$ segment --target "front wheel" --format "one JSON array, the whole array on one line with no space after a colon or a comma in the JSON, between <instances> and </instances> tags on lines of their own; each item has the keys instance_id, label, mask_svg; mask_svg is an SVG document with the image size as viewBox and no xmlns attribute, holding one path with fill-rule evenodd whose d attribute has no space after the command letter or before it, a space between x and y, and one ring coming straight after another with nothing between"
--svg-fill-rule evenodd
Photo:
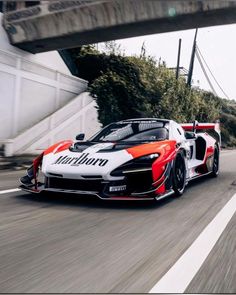
<instances>
[{"instance_id":1,"label":"front wheel","mask_svg":"<svg viewBox=\"0 0 236 295\"><path fill-rule=\"evenodd\" d=\"M186 185L186 168L184 155L183 151L179 151L176 156L175 160L174 161L172 173L173 173L173 188L176 197L180 197L183 193Z\"/></svg>"},{"instance_id":2,"label":"front wheel","mask_svg":"<svg viewBox=\"0 0 236 295\"><path fill-rule=\"evenodd\" d=\"M217 177L219 173L219 150L217 146L215 146L214 152L214 156L213 160L212 169L211 176L213 177Z\"/></svg>"}]
</instances>

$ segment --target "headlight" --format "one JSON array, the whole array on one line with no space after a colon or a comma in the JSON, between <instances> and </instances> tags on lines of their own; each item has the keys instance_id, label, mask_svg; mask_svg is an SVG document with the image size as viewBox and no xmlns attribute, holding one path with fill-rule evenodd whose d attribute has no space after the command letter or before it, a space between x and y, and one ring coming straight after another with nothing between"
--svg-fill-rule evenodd
<instances>
[{"instance_id":1,"label":"headlight","mask_svg":"<svg viewBox=\"0 0 236 295\"><path fill-rule=\"evenodd\" d=\"M134 173L148 171L152 170L152 165L155 160L160 156L158 153L154 153L152 154L146 155L135 159L128 162L122 165L111 172L111 175L114 176L123 176L126 174L130 173Z\"/></svg>"},{"instance_id":2,"label":"headlight","mask_svg":"<svg viewBox=\"0 0 236 295\"><path fill-rule=\"evenodd\" d=\"M159 156L159 155L158 153L154 153L152 154L148 154L150 155L143 156L132 161L137 162L142 162L153 163L155 159L156 160Z\"/></svg>"}]
</instances>

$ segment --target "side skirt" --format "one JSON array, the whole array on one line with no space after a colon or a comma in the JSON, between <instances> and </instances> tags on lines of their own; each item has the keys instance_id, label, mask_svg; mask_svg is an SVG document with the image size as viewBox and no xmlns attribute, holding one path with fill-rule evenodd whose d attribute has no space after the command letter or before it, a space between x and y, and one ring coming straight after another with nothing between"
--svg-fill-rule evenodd
<instances>
[{"instance_id":1,"label":"side skirt","mask_svg":"<svg viewBox=\"0 0 236 295\"><path fill-rule=\"evenodd\" d=\"M200 175L195 176L191 178L189 178L188 177L187 182L200 178L204 176L206 176L212 173L211 171Z\"/></svg>"}]
</instances>

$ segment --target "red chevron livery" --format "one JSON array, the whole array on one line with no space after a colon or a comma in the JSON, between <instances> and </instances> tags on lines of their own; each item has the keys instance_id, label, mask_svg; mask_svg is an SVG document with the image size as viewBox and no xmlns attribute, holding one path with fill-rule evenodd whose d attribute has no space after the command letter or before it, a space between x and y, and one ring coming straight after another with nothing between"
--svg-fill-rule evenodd
<instances>
[{"instance_id":1,"label":"red chevron livery","mask_svg":"<svg viewBox=\"0 0 236 295\"><path fill-rule=\"evenodd\" d=\"M105 200L159 200L170 195L181 196L188 182L193 179L206 175L216 177L219 172L219 162L221 138L219 123L201 123L179 124L172 120L150 118L124 120L107 126L88 140L84 140L84 134L79 134L75 141L71 140L62 141L50 147L34 160L31 167L27 171L26 175L20 179L20 189L33 193L46 193L50 192L67 193L87 196L92 195Z\"/></svg>"}]
</instances>

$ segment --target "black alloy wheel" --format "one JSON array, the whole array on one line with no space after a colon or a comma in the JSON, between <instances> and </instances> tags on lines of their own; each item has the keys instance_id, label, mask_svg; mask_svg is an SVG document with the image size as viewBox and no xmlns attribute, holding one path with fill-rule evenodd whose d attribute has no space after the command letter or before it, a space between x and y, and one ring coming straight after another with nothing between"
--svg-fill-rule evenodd
<instances>
[{"instance_id":1,"label":"black alloy wheel","mask_svg":"<svg viewBox=\"0 0 236 295\"><path fill-rule=\"evenodd\" d=\"M212 169L211 176L213 177L217 177L219 173L219 150L217 146L215 146L214 151L214 156L213 160Z\"/></svg>"},{"instance_id":2,"label":"black alloy wheel","mask_svg":"<svg viewBox=\"0 0 236 295\"><path fill-rule=\"evenodd\" d=\"M179 151L176 156L173 166L173 188L176 197L180 197L183 193L186 185L186 168L184 155L183 151Z\"/></svg>"}]
</instances>

